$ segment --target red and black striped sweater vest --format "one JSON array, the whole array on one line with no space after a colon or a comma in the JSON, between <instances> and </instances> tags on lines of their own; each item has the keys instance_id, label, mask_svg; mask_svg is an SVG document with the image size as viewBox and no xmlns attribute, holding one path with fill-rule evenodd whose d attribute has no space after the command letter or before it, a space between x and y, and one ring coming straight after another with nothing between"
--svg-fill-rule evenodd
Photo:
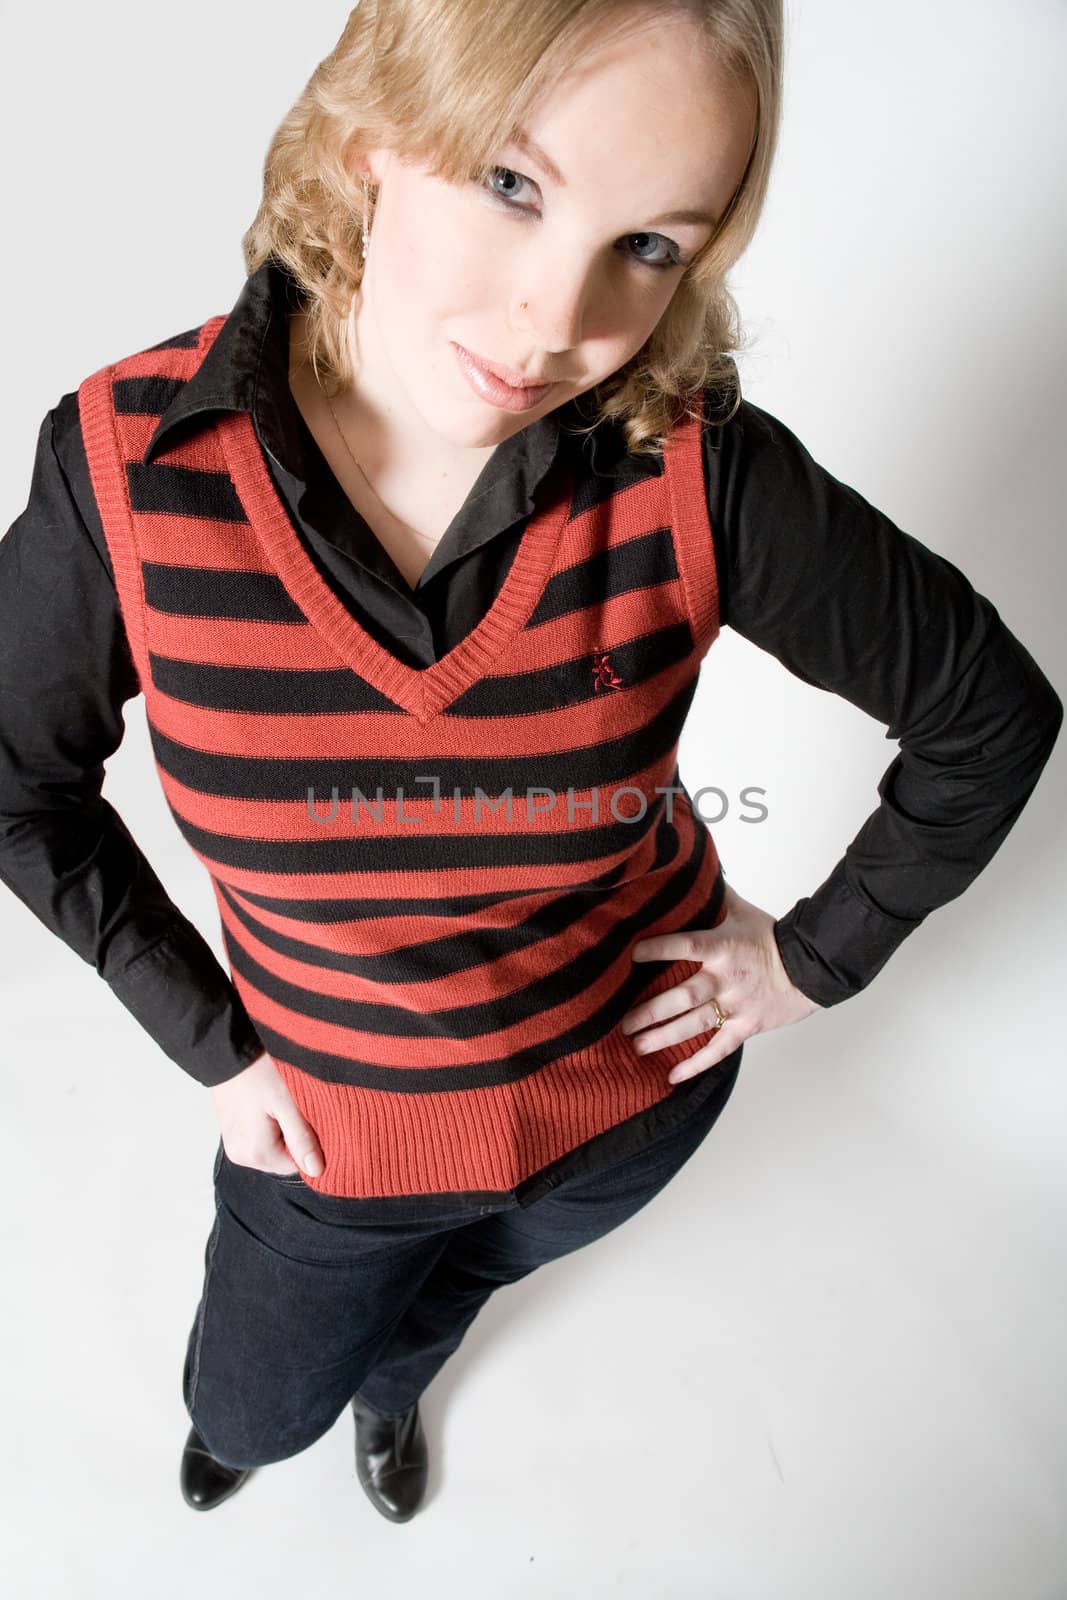
<instances>
[{"instance_id":1,"label":"red and black striped sweater vest","mask_svg":"<svg viewBox=\"0 0 1067 1600\"><path fill-rule=\"evenodd\" d=\"M635 1004L698 971L693 961L632 962L629 949L643 936L716 925L725 913L719 856L679 777L676 751L703 657L718 632L717 589L697 419L683 421L672 434L661 468L624 484L566 471L561 491L530 518L499 594L475 629L428 668L415 670L383 648L334 594L309 556L271 479L248 412L217 414L146 464L142 458L164 408L196 370L226 318L212 318L197 335L134 354L90 376L78 390L84 442L163 791L178 828L211 877L232 979L271 1058L325 1152L324 1174L304 1180L321 1192L350 1198L511 1191L560 1157L672 1093L666 1073L708 1042L706 1033L639 1058L616 1024Z\"/></svg>"}]
</instances>

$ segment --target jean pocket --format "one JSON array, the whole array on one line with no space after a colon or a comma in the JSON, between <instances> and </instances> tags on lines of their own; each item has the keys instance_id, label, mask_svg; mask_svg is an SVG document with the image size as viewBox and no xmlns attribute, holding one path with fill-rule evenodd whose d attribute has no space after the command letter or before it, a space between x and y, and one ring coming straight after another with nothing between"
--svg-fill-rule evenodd
<instances>
[{"instance_id":1,"label":"jean pocket","mask_svg":"<svg viewBox=\"0 0 1067 1600\"><path fill-rule=\"evenodd\" d=\"M232 1173L243 1174L280 1184L299 1185L307 1186L301 1173L283 1174L257 1168L248 1164L234 1162L228 1157L220 1139L219 1150L216 1159L214 1175L216 1183L224 1165Z\"/></svg>"},{"instance_id":2,"label":"jean pocket","mask_svg":"<svg viewBox=\"0 0 1067 1600\"><path fill-rule=\"evenodd\" d=\"M304 1185L304 1178L299 1172L292 1174L282 1174L249 1166L242 1166L242 1170L258 1178L265 1179L277 1184ZM239 1164L230 1162L231 1167Z\"/></svg>"}]
</instances>

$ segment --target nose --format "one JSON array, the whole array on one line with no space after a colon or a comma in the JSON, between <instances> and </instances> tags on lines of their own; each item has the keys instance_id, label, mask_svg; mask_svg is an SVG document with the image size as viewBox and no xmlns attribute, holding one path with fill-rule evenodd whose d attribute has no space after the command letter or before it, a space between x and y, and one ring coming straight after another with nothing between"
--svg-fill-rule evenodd
<instances>
[{"instance_id":1,"label":"nose","mask_svg":"<svg viewBox=\"0 0 1067 1600\"><path fill-rule=\"evenodd\" d=\"M527 337L530 342L544 352L558 354L576 348L585 336L592 291L593 267L581 262L568 267L557 258L551 268L526 262L526 270L513 289L511 304L511 324L514 331Z\"/></svg>"}]
</instances>

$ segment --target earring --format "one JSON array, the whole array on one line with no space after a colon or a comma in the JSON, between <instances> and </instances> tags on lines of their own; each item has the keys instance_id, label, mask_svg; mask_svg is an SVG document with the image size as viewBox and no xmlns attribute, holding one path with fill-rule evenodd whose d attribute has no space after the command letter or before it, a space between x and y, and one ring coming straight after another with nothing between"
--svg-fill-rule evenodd
<instances>
[{"instance_id":1,"label":"earring","mask_svg":"<svg viewBox=\"0 0 1067 1600\"><path fill-rule=\"evenodd\" d=\"M363 215L361 229L362 257L365 264L369 248L369 231L368 220L370 213L370 191L367 177L364 173L362 177L363 197Z\"/></svg>"}]
</instances>

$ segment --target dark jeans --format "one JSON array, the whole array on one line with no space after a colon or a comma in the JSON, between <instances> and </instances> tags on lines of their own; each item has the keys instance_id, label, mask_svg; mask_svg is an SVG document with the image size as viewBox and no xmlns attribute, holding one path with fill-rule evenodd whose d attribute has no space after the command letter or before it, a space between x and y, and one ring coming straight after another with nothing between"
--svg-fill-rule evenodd
<instances>
[{"instance_id":1,"label":"dark jeans","mask_svg":"<svg viewBox=\"0 0 1067 1600\"><path fill-rule=\"evenodd\" d=\"M651 1201L696 1151L728 1100L740 1069L741 1046L712 1072L719 1081L713 1093L674 1128L654 1136L644 1149L596 1173L573 1175L523 1209L512 1197L480 1214L454 1213L423 1221L374 1220L376 1202L317 1194L299 1175L280 1177L230 1162L220 1141L214 1169L216 1217L206 1244L203 1290L188 1344L182 1383L186 1409L209 1451L228 1467L251 1468L296 1455L326 1433L355 1394L384 1416L398 1416L415 1403L452 1352L493 1290L608 1233Z\"/></svg>"}]
</instances>

